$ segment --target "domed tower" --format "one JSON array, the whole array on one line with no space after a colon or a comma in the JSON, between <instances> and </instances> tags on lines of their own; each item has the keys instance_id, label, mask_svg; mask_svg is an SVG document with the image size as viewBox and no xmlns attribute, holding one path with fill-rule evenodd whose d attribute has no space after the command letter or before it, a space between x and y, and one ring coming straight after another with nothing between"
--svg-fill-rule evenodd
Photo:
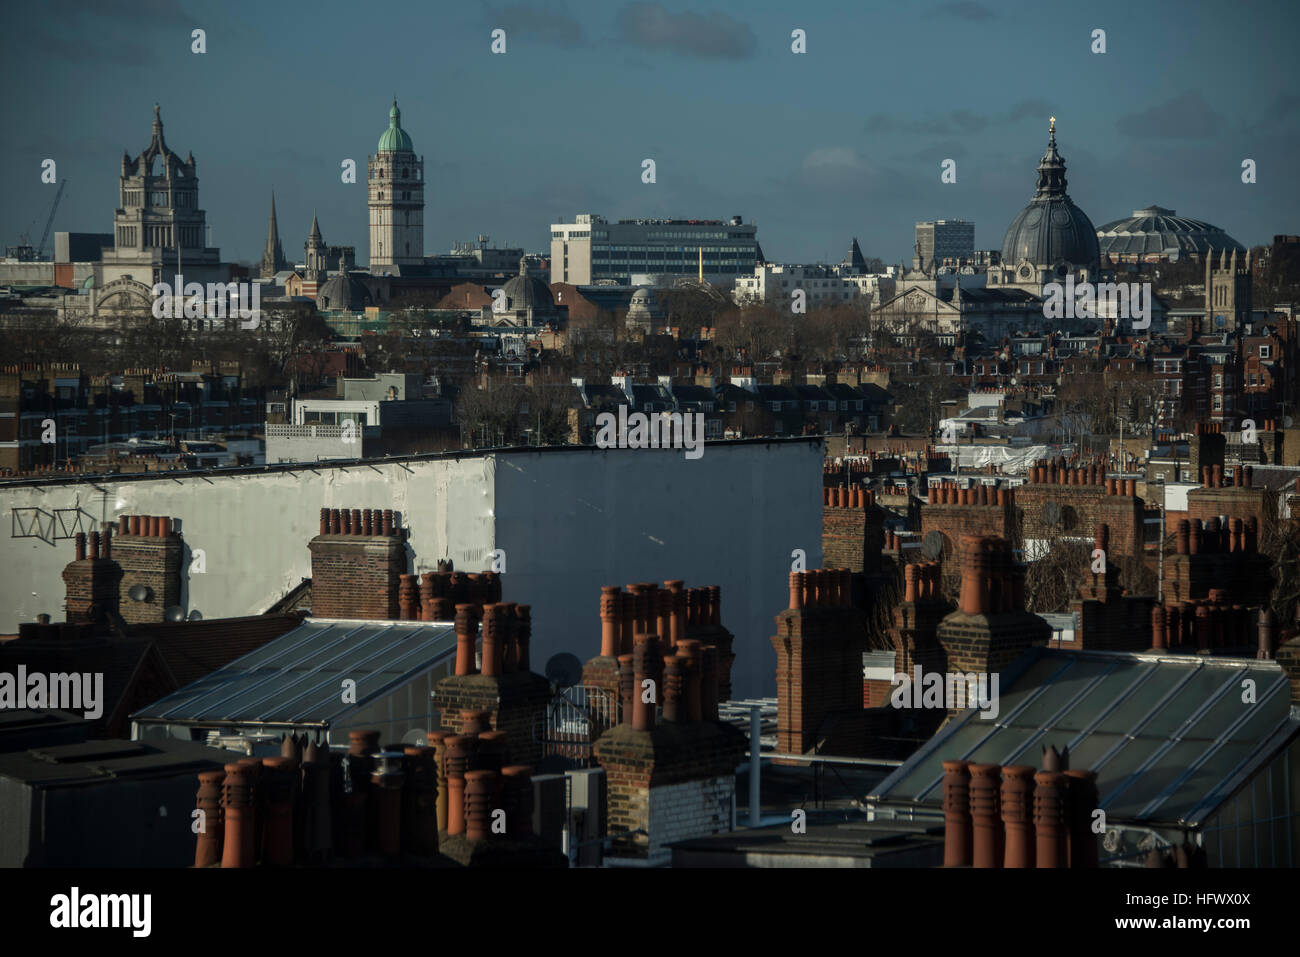
<instances>
[{"instance_id":1,"label":"domed tower","mask_svg":"<svg viewBox=\"0 0 1300 957\"><path fill-rule=\"evenodd\" d=\"M1038 287L1047 282L1064 281L1067 275L1073 274L1076 282L1093 281L1099 268L1100 255L1096 230L1089 218L1067 195L1066 163L1058 151L1055 136L1055 117L1051 121L1047 151L1040 162L1035 193L1031 201L1012 222L1005 235L1001 251L1002 269L990 271L990 284L1009 284Z\"/></svg>"},{"instance_id":2,"label":"domed tower","mask_svg":"<svg viewBox=\"0 0 1300 957\"><path fill-rule=\"evenodd\" d=\"M653 290L647 287L642 287L635 290L629 302L625 323L629 327L648 334L661 330L664 324L665 315Z\"/></svg>"},{"instance_id":3,"label":"domed tower","mask_svg":"<svg viewBox=\"0 0 1300 957\"><path fill-rule=\"evenodd\" d=\"M370 273L374 275L398 275L403 267L423 264L423 222L424 198L423 159L416 157L411 137L401 126L401 114L395 97L391 110L389 126L379 138L376 155L368 158L368 193L370 248Z\"/></svg>"},{"instance_id":4,"label":"domed tower","mask_svg":"<svg viewBox=\"0 0 1300 957\"><path fill-rule=\"evenodd\" d=\"M504 284L501 308L493 307L494 318L525 326L541 325L558 317L558 311L551 291L544 281L530 274L526 258L521 258L519 273Z\"/></svg>"}]
</instances>

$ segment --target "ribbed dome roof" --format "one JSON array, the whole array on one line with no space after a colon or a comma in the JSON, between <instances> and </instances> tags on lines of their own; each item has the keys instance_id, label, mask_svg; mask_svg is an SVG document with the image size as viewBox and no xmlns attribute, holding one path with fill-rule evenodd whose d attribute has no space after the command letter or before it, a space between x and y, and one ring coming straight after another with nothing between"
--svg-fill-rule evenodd
<instances>
[{"instance_id":1,"label":"ribbed dome roof","mask_svg":"<svg viewBox=\"0 0 1300 957\"><path fill-rule=\"evenodd\" d=\"M322 311L359 311L373 304L368 288L360 280L341 272L326 281L317 294L317 308Z\"/></svg>"},{"instance_id":2,"label":"ribbed dome roof","mask_svg":"<svg viewBox=\"0 0 1300 957\"><path fill-rule=\"evenodd\" d=\"M1104 224L1097 230L1101 252L1108 255L1127 256L1167 253L1176 250L1182 253L1205 253L1210 250L1236 250L1244 253L1245 248L1218 227L1206 222L1177 216L1175 210L1154 206L1133 211L1133 216Z\"/></svg>"},{"instance_id":3,"label":"ribbed dome roof","mask_svg":"<svg viewBox=\"0 0 1300 957\"><path fill-rule=\"evenodd\" d=\"M549 288L545 283L529 274L526 259L520 258L520 273L506 282L503 287L506 300L506 308L512 311L532 308L534 315L555 313L554 298Z\"/></svg>"},{"instance_id":4,"label":"ribbed dome roof","mask_svg":"<svg viewBox=\"0 0 1300 957\"><path fill-rule=\"evenodd\" d=\"M405 151L410 152L414 151L412 138L401 127L400 119L401 115L395 98L390 113L390 126L380 137L377 148L379 152Z\"/></svg>"},{"instance_id":5,"label":"ribbed dome roof","mask_svg":"<svg viewBox=\"0 0 1300 957\"><path fill-rule=\"evenodd\" d=\"M1071 201L1066 191L1065 162L1057 151L1053 121L1050 131L1047 151L1039 164L1036 191L1032 200L1013 221L1005 235L1002 247L1002 260L1005 265L1013 265L1025 258L1036 266L1051 267L1063 262L1075 267L1093 266L1099 262L1100 252L1095 228L1086 214Z\"/></svg>"}]
</instances>

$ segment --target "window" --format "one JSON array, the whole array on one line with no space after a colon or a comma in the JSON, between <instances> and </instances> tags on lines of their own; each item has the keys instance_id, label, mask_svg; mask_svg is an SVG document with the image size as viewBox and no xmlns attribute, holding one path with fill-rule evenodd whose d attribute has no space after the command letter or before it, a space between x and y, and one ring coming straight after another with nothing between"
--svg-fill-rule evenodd
<instances>
[{"instance_id":1,"label":"window","mask_svg":"<svg viewBox=\"0 0 1300 957\"><path fill-rule=\"evenodd\" d=\"M1213 409L1217 411L1222 410L1222 395L1216 393L1213 398Z\"/></svg>"},{"instance_id":2,"label":"window","mask_svg":"<svg viewBox=\"0 0 1300 957\"><path fill-rule=\"evenodd\" d=\"M1271 358L1271 345L1260 345L1259 350L1259 357L1262 359L1267 359Z\"/></svg>"}]
</instances>

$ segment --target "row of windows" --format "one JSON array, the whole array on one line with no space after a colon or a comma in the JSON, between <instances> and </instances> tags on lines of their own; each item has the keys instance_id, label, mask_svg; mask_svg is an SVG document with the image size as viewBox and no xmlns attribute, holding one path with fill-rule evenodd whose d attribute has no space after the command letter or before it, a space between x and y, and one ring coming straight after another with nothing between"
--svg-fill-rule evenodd
<instances>
[{"instance_id":1,"label":"row of windows","mask_svg":"<svg viewBox=\"0 0 1300 957\"><path fill-rule=\"evenodd\" d=\"M593 250L593 257L607 251L636 253L667 252L685 252L698 255L699 246L662 245L664 244L652 245L643 244L635 245L614 244L599 247ZM756 248L751 245L734 246L732 245L722 246L710 244L702 246L706 255L720 253L744 254L752 257L756 255Z\"/></svg>"},{"instance_id":2,"label":"row of windows","mask_svg":"<svg viewBox=\"0 0 1300 957\"><path fill-rule=\"evenodd\" d=\"M603 264L611 267L624 266L630 267L663 265L672 268L690 268L699 263L698 257L666 257L658 256L636 257L620 256L616 257L593 257L592 262L599 265ZM711 265L725 265L738 272L746 268L746 263L742 260L726 258L704 258L706 268Z\"/></svg>"},{"instance_id":3,"label":"row of windows","mask_svg":"<svg viewBox=\"0 0 1300 957\"><path fill-rule=\"evenodd\" d=\"M172 205L172 197L176 208L194 208L196 204L196 194L192 191L181 191L172 193L154 190L149 192L149 206L166 208ZM123 208L138 208L144 205L144 190L132 189L123 191Z\"/></svg>"},{"instance_id":4,"label":"row of windows","mask_svg":"<svg viewBox=\"0 0 1300 957\"><path fill-rule=\"evenodd\" d=\"M594 278L621 280L625 282L629 279L629 265L636 267L637 263L628 264L611 263L606 268L596 269L592 271ZM684 264L665 264L662 271L666 273L694 274L697 270L697 265L693 263ZM710 264L706 262L702 271L707 274L719 274L734 275L735 269L731 267Z\"/></svg>"}]
</instances>

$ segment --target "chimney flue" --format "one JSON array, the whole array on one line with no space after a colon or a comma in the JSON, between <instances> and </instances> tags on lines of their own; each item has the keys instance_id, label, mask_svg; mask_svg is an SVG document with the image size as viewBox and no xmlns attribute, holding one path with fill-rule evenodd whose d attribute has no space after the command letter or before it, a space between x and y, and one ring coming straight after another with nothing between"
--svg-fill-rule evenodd
<instances>
[{"instance_id":1,"label":"chimney flue","mask_svg":"<svg viewBox=\"0 0 1300 957\"><path fill-rule=\"evenodd\" d=\"M959 867L971 865L972 860L972 828L969 791L970 785L970 774L968 762L960 760L946 760L942 762L943 768L943 805L945 824L944 867Z\"/></svg>"},{"instance_id":2,"label":"chimney flue","mask_svg":"<svg viewBox=\"0 0 1300 957\"><path fill-rule=\"evenodd\" d=\"M457 638L456 676L474 674L474 664L476 635L475 622L475 606L471 604L456 604L455 631Z\"/></svg>"}]
</instances>

